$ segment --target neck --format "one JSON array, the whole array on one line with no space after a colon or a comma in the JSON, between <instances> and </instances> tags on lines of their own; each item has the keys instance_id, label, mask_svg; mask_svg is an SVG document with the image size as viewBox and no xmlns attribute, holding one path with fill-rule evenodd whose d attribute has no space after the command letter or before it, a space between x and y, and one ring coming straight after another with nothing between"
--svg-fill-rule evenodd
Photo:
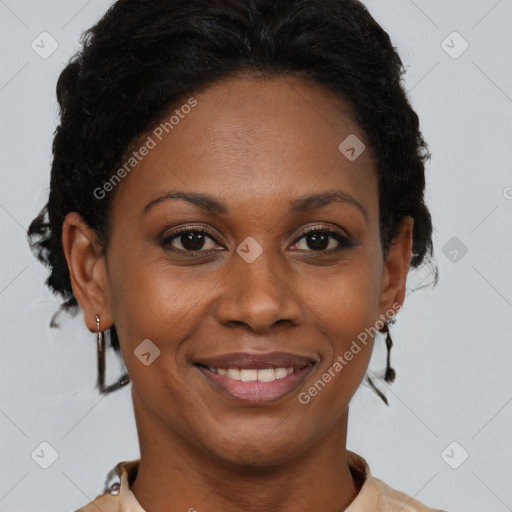
<instances>
[{"instance_id":1,"label":"neck","mask_svg":"<svg viewBox=\"0 0 512 512\"><path fill-rule=\"evenodd\" d=\"M134 406L141 453L139 469L135 481L129 486L142 507L148 512L162 511L169 512L210 512L243 510L250 512L302 512L306 510L321 510L327 512L338 512L344 510L354 499L359 491L352 477L347 463L346 437L348 409L328 435L301 455L277 465L258 467L233 463L220 458L197 447L156 421L143 421L148 416L137 414L139 407L144 407L137 393L133 393Z\"/></svg>"}]
</instances>

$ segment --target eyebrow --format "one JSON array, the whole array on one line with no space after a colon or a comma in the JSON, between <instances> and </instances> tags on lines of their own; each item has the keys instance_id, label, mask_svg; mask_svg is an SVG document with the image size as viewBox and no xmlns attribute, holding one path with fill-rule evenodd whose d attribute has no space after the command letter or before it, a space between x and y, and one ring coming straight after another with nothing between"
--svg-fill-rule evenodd
<instances>
[{"instance_id":1,"label":"eyebrow","mask_svg":"<svg viewBox=\"0 0 512 512\"><path fill-rule=\"evenodd\" d=\"M351 205L357 208L363 215L368 224L368 215L366 209L350 194L340 190L322 192L320 193L306 195L290 201L289 213L295 214L324 207L334 202L338 202ZM142 215L146 213L155 205L169 199L181 199L199 207L208 212L223 215L230 213L227 204L222 200L208 194L196 193L192 193L176 190L171 190L154 199L147 204L142 211Z\"/></svg>"}]
</instances>

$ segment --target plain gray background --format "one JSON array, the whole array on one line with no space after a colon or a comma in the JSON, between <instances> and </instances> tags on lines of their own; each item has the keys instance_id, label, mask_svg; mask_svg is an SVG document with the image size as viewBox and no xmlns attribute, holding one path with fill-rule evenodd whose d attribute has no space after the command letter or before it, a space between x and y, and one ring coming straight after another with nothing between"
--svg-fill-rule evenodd
<instances>
[{"instance_id":1,"label":"plain gray background","mask_svg":"<svg viewBox=\"0 0 512 512\"><path fill-rule=\"evenodd\" d=\"M398 372L395 384L383 386L390 403L389 409L365 386L360 387L351 404L348 447L366 458L374 475L430 506L457 512L499 512L512 510L512 345L510 322L512 315L512 156L512 0L366 0L366 6L391 37L407 68L406 85L433 157L427 167L428 199L435 227L434 241L440 273L438 287L410 293L393 329L392 364ZM49 323L60 302L43 286L48 272L31 254L24 236L29 223L47 201L52 137L58 119L54 85L66 61L78 47L78 36L101 16L112 2L104 0L0 1L0 29L2 64L0 69L1 151L0 221L1 227L0 305L1 309L1 364L0 409L1 441L0 511L69 511L86 504L102 491L105 475L117 462L139 457L129 386L105 398L96 391L96 341L83 324L81 314L74 318L61 315L61 329L49 329ZM59 456L47 470L38 465L30 454L40 451L42 441L50 444ZM378 338L370 367L380 371L386 363L383 337ZM45 59L30 46L45 36L45 51L51 50L51 40L41 32L48 32L59 47ZM428 274L410 275L409 289L429 280ZM116 361L110 358L108 381L118 376Z\"/></svg>"}]
</instances>

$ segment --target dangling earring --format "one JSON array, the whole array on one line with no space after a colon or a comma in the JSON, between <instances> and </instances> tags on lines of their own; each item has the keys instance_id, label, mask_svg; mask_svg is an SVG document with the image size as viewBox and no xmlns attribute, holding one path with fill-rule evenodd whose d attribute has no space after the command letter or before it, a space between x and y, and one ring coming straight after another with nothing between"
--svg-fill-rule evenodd
<instances>
[{"instance_id":1,"label":"dangling earring","mask_svg":"<svg viewBox=\"0 0 512 512\"><path fill-rule=\"evenodd\" d=\"M105 350L103 333L100 329L100 319L98 315L95 315L97 327L97 343L98 365L98 387L103 395L121 388L130 382L130 378L127 373L123 374L117 382L106 387L104 383L105 379Z\"/></svg>"},{"instance_id":2,"label":"dangling earring","mask_svg":"<svg viewBox=\"0 0 512 512\"><path fill-rule=\"evenodd\" d=\"M390 362L390 352L393 345L388 325L396 323L396 318L392 317L387 319L385 325L378 331L386 335L387 360L386 371L385 369L384 380L387 382L394 382L396 375L396 371L391 367ZM385 404L389 406L387 399L379 389L375 385L369 376L367 376L367 379L372 388L377 394L384 402Z\"/></svg>"}]
</instances>

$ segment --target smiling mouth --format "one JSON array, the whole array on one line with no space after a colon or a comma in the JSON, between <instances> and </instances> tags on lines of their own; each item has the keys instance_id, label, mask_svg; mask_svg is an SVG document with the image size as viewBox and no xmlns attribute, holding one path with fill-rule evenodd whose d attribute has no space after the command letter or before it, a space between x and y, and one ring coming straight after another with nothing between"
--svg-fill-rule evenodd
<instances>
[{"instance_id":1,"label":"smiling mouth","mask_svg":"<svg viewBox=\"0 0 512 512\"><path fill-rule=\"evenodd\" d=\"M305 378L315 367L314 363L299 367L240 368L236 367L223 368L219 367L209 367L197 362L195 365L202 374L206 376L209 382L214 385L215 389L236 402L248 405L262 405L277 401L297 389Z\"/></svg>"}]
</instances>

